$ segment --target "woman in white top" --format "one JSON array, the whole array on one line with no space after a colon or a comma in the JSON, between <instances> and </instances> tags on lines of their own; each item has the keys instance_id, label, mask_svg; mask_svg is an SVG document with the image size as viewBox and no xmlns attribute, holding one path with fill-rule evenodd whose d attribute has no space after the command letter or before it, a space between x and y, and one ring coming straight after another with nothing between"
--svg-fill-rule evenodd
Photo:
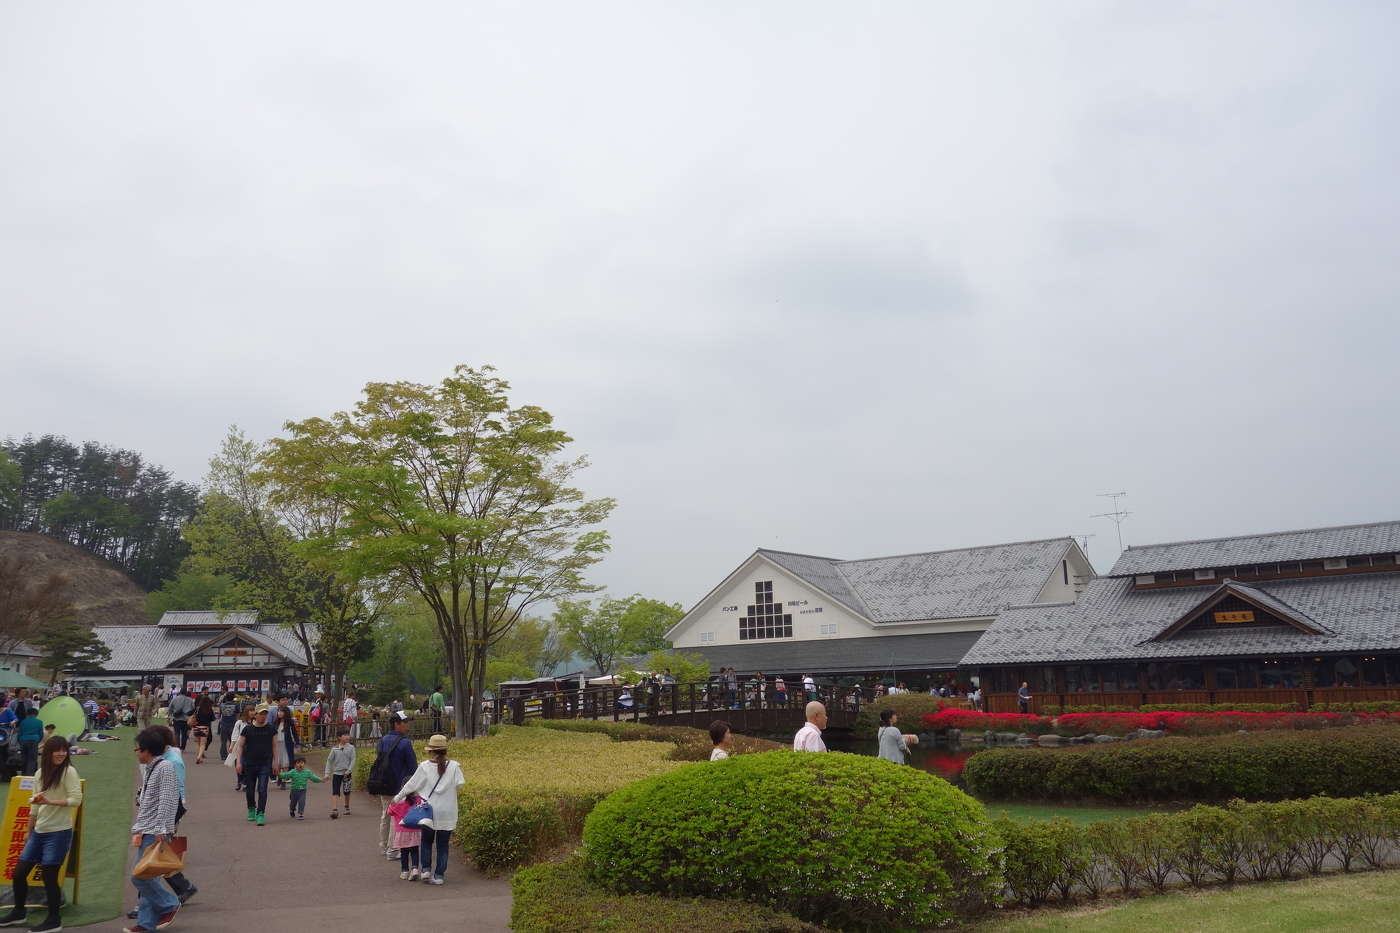
<instances>
[{"instance_id":1,"label":"woman in white top","mask_svg":"<svg viewBox=\"0 0 1400 933\"><path fill-rule=\"evenodd\" d=\"M458 762L447 759L447 738L437 733L429 739L425 748L426 758L393 799L399 801L415 795L420 796L432 809L432 817L421 824L422 840L420 846L419 861L425 883L441 885L447 864L450 839L458 818L457 789L466 782ZM434 844L437 852L435 870L429 872Z\"/></svg>"},{"instance_id":2,"label":"woman in white top","mask_svg":"<svg viewBox=\"0 0 1400 933\"><path fill-rule=\"evenodd\" d=\"M714 746L709 761L716 761L728 758L730 749L732 745L732 733L730 725L724 720L715 720L710 724L709 731Z\"/></svg>"}]
</instances>

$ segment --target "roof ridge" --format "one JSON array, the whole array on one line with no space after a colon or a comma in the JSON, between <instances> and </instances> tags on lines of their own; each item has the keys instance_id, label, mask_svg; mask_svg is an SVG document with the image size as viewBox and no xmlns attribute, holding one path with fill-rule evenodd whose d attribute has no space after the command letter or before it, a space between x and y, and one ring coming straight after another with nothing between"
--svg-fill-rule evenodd
<instances>
[{"instance_id":1,"label":"roof ridge","mask_svg":"<svg viewBox=\"0 0 1400 933\"><path fill-rule=\"evenodd\" d=\"M1187 544L1196 544L1267 537L1277 535L1297 534L1328 531L1333 531L1400 524L1400 519L1361 523L1316 527L1233 535L1194 539L1187 539L1135 546L1129 545L1124 548L1124 553L1135 549L1142 550Z\"/></svg>"},{"instance_id":2,"label":"roof ridge","mask_svg":"<svg viewBox=\"0 0 1400 933\"><path fill-rule=\"evenodd\" d=\"M1047 538L973 546L922 551L847 560L831 559L837 563L842 564L894 559L898 558L953 553L966 551L985 550L1002 547L1008 547L1064 541L1069 542L1074 540L1072 536L1067 535Z\"/></svg>"},{"instance_id":3,"label":"roof ridge","mask_svg":"<svg viewBox=\"0 0 1400 933\"><path fill-rule=\"evenodd\" d=\"M776 549L759 547L755 551L759 553L781 554L791 556L828 561L834 563L842 562L842 559L834 558L811 554L787 551Z\"/></svg>"}]
</instances>

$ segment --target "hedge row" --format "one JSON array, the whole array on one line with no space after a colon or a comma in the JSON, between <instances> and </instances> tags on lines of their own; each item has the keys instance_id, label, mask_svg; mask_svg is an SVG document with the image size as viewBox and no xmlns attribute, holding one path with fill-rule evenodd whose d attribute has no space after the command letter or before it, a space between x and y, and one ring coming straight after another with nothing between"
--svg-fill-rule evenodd
<instances>
[{"instance_id":1,"label":"hedge row","mask_svg":"<svg viewBox=\"0 0 1400 933\"><path fill-rule=\"evenodd\" d=\"M993 713L946 709L922 717L924 727L936 731L949 729L1026 732L1035 735L1053 732L1063 736L1075 736L1087 734L1123 736L1141 729L1162 730L1179 735L1214 735L1245 731L1257 731L1273 729L1312 729L1355 724L1360 722L1400 719L1398 713L1332 712L1193 712L1173 711L1139 712L1062 713L1054 719L1030 714Z\"/></svg>"},{"instance_id":2,"label":"hedge row","mask_svg":"<svg viewBox=\"0 0 1400 933\"><path fill-rule=\"evenodd\" d=\"M1389 713L1400 712L1400 701L1372 701L1365 702L1327 703L1313 704L1309 709L1313 712L1334 712Z\"/></svg>"},{"instance_id":3,"label":"hedge row","mask_svg":"<svg viewBox=\"0 0 1400 933\"><path fill-rule=\"evenodd\" d=\"M701 898L677 898L654 895L621 895L608 891L588 879L583 859L576 857L562 863L545 864L521 870L513 876L511 928L516 933L671 933L680 929L689 933L822 933L820 928L770 908L742 901Z\"/></svg>"},{"instance_id":4,"label":"hedge row","mask_svg":"<svg viewBox=\"0 0 1400 933\"><path fill-rule=\"evenodd\" d=\"M983 800L1031 800L1062 799L1128 802L1143 801L1285 800L1324 794L1338 797L1390 792L1400 786L1400 729L1393 724L1373 724L1341 729L1296 732L1280 731L1197 738L1178 738L1059 749L989 749L970 757L962 777L971 792Z\"/></svg>"},{"instance_id":5,"label":"hedge row","mask_svg":"<svg viewBox=\"0 0 1400 933\"><path fill-rule=\"evenodd\" d=\"M1215 882L1230 884L1240 880L1288 879L1304 873L1315 875L1334 865L1347 872L1357 867L1381 868L1395 859L1400 841L1400 793L1385 796L1339 799L1321 797L1277 803L1232 802L1224 807L1198 805L1187 810L1077 826L1066 819L1021 823L1002 817L993 822L1005 845L1003 860L1007 899L1033 908L1054 896L1067 903L1082 895L1093 898L1115 888L1127 894L1137 887L1163 891L1169 882L1182 881L1193 887Z\"/></svg>"},{"instance_id":6,"label":"hedge row","mask_svg":"<svg viewBox=\"0 0 1400 933\"><path fill-rule=\"evenodd\" d=\"M681 726L657 726L638 723L586 720L533 719L527 721L527 726L557 731L606 735L615 742L644 741L670 743L675 747L668 758L675 761L708 761L714 745L707 730ZM786 745L770 740L733 734L731 754L748 754L784 749ZM715 718L724 719L723 714L718 711Z\"/></svg>"}]
</instances>

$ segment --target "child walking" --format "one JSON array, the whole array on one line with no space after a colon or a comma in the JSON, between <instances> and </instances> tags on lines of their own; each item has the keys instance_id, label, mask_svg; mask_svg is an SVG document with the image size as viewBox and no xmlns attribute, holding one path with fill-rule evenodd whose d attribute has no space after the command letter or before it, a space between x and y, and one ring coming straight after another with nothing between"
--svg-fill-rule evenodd
<instances>
[{"instance_id":1,"label":"child walking","mask_svg":"<svg viewBox=\"0 0 1400 933\"><path fill-rule=\"evenodd\" d=\"M350 730L342 728L338 734L338 744L329 751L323 776L330 777L332 785L332 809L329 818L338 819L338 814L337 799L343 796L345 814L350 815L350 798L353 772L356 759L356 749L350 742Z\"/></svg>"},{"instance_id":2,"label":"child walking","mask_svg":"<svg viewBox=\"0 0 1400 933\"><path fill-rule=\"evenodd\" d=\"M302 757L295 758L294 769L278 775L278 780L290 781L291 789L289 797L290 816L299 820L304 820L304 815L308 782L322 783L322 779L306 768L306 759Z\"/></svg>"},{"instance_id":3,"label":"child walking","mask_svg":"<svg viewBox=\"0 0 1400 933\"><path fill-rule=\"evenodd\" d=\"M402 827L401 820L418 800L414 797L393 803L388 806L388 812L393 822L392 844L399 849L401 871L399 876L401 880L415 881L419 879L419 851L422 835L419 829Z\"/></svg>"}]
</instances>

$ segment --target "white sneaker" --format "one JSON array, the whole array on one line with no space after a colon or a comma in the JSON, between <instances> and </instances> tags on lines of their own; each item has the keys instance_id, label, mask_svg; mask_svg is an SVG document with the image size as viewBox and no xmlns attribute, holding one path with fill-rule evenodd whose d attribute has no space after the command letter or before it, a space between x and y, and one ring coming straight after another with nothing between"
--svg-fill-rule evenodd
<instances>
[{"instance_id":1,"label":"white sneaker","mask_svg":"<svg viewBox=\"0 0 1400 933\"><path fill-rule=\"evenodd\" d=\"M413 881L417 881L420 877L420 873L419 869L415 867L410 870L408 874L408 880Z\"/></svg>"},{"instance_id":2,"label":"white sneaker","mask_svg":"<svg viewBox=\"0 0 1400 933\"><path fill-rule=\"evenodd\" d=\"M399 858L399 854L397 850L386 850L384 854L386 860L396 860Z\"/></svg>"},{"instance_id":3,"label":"white sneaker","mask_svg":"<svg viewBox=\"0 0 1400 933\"><path fill-rule=\"evenodd\" d=\"M401 871L399 876L401 880L411 880L409 871Z\"/></svg>"},{"instance_id":4,"label":"white sneaker","mask_svg":"<svg viewBox=\"0 0 1400 933\"><path fill-rule=\"evenodd\" d=\"M439 876L433 876L429 879L428 883L435 885L442 885L445 883L443 878Z\"/></svg>"}]
</instances>

